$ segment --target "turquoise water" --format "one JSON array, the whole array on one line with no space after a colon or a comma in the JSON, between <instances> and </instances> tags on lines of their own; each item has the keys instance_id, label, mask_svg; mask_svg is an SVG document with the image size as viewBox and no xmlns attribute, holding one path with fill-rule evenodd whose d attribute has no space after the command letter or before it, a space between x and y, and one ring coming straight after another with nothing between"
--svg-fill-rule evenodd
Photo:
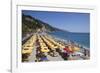
<instances>
[{"instance_id":1,"label":"turquoise water","mask_svg":"<svg viewBox=\"0 0 100 73\"><path fill-rule=\"evenodd\" d=\"M61 39L74 41L75 42L79 44L88 48L90 48L90 34L88 33L74 33L62 31L57 31L49 33L51 35Z\"/></svg>"}]
</instances>

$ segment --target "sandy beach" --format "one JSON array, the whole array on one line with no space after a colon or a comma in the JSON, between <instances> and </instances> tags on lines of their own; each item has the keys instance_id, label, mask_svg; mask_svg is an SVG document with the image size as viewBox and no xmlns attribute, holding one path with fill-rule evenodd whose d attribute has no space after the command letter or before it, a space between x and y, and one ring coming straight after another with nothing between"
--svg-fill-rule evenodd
<instances>
[{"instance_id":1,"label":"sandy beach","mask_svg":"<svg viewBox=\"0 0 100 73\"><path fill-rule=\"evenodd\" d=\"M82 60L89 59L89 50L88 50L84 48L84 49L73 43L72 44L70 40L70 42L65 42L61 40L57 40L56 37L52 37L52 36L48 34L34 33L29 39L28 38L26 42L24 42L24 44L22 46L22 62L36 62L51 61L58 61L73 60Z\"/></svg>"}]
</instances>

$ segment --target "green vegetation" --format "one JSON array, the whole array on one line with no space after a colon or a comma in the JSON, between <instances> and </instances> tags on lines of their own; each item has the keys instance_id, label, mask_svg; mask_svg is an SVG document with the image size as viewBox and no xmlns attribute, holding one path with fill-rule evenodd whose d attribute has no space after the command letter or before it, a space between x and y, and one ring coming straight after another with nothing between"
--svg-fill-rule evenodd
<instances>
[{"instance_id":1,"label":"green vegetation","mask_svg":"<svg viewBox=\"0 0 100 73\"><path fill-rule=\"evenodd\" d=\"M25 36L27 34L37 32L38 30L43 31L49 32L54 31L57 29L53 27L48 24L41 21L30 16L22 14L22 36Z\"/></svg>"}]
</instances>

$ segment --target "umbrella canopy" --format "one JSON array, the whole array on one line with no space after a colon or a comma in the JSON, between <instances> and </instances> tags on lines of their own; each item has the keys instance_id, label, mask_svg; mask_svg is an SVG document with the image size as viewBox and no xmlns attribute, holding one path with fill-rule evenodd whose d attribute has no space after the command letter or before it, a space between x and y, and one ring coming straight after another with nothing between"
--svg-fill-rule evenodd
<instances>
[{"instance_id":1,"label":"umbrella canopy","mask_svg":"<svg viewBox=\"0 0 100 73\"><path fill-rule=\"evenodd\" d=\"M79 51L81 49L78 47L74 47L73 50L75 51Z\"/></svg>"},{"instance_id":2,"label":"umbrella canopy","mask_svg":"<svg viewBox=\"0 0 100 73\"><path fill-rule=\"evenodd\" d=\"M46 47L42 47L41 50L43 52L49 52L50 50Z\"/></svg>"},{"instance_id":3,"label":"umbrella canopy","mask_svg":"<svg viewBox=\"0 0 100 73\"><path fill-rule=\"evenodd\" d=\"M22 51L22 54L27 54L25 53L31 54L32 53L32 49L28 48L24 48Z\"/></svg>"}]
</instances>

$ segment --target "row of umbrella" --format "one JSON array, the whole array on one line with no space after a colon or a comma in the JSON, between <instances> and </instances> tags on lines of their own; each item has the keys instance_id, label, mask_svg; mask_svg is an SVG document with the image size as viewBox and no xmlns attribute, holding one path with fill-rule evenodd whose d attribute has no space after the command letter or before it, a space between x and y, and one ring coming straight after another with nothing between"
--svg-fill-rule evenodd
<instances>
[{"instance_id":1,"label":"row of umbrella","mask_svg":"<svg viewBox=\"0 0 100 73\"><path fill-rule=\"evenodd\" d=\"M37 35L37 38L42 52L49 52L50 51L40 36L41 35Z\"/></svg>"},{"instance_id":2,"label":"row of umbrella","mask_svg":"<svg viewBox=\"0 0 100 73\"><path fill-rule=\"evenodd\" d=\"M52 38L48 36L45 36L46 40L47 39L55 45L57 45L58 48L65 48L65 45L60 44L62 43L57 42Z\"/></svg>"},{"instance_id":3,"label":"row of umbrella","mask_svg":"<svg viewBox=\"0 0 100 73\"><path fill-rule=\"evenodd\" d=\"M22 47L22 54L31 54L35 43L37 38L36 35L37 34L34 34Z\"/></svg>"}]
</instances>

